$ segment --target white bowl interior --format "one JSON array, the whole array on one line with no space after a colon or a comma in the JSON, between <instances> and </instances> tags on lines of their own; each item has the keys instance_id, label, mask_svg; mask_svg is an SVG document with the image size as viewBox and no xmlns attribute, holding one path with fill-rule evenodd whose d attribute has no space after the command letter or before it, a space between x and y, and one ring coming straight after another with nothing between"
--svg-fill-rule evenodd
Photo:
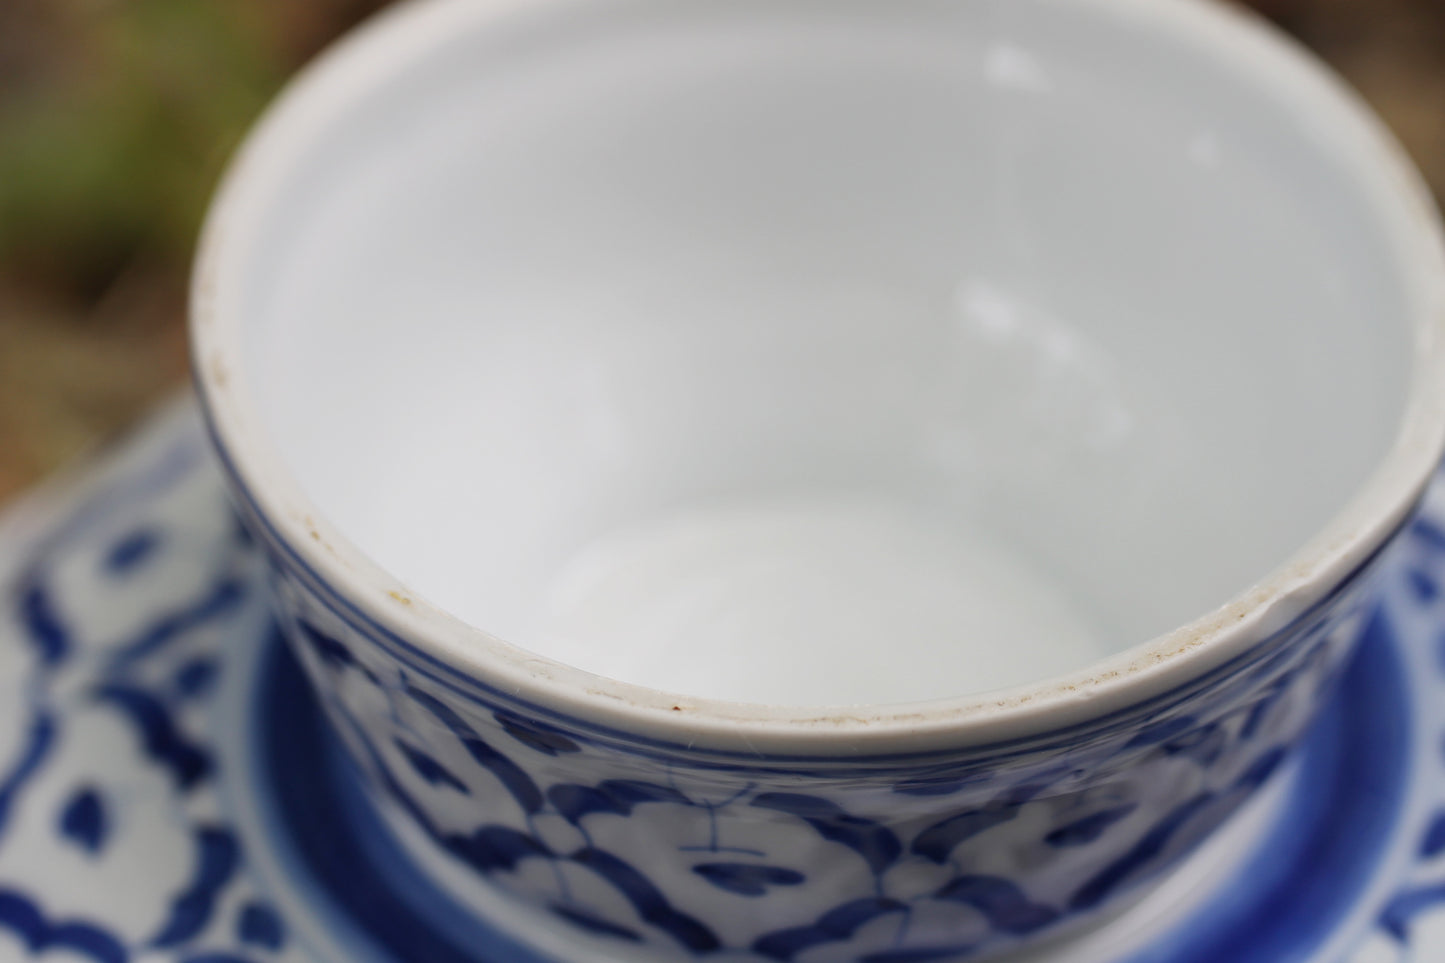
<instances>
[{"instance_id":1,"label":"white bowl interior","mask_svg":"<svg viewBox=\"0 0 1445 963\"><path fill-rule=\"evenodd\" d=\"M1409 313L1387 232L1351 168L1292 107L1186 36L1143 28L1126 3L740 0L543 3L449 37L338 113L280 187L245 280L244 376L298 485L339 531L421 597L510 642L608 676L699 696L799 704L884 703L953 696L1061 673L1147 640L1223 604L1290 557L1341 509L1387 452L1402 418L1409 370Z\"/></svg>"}]
</instances>

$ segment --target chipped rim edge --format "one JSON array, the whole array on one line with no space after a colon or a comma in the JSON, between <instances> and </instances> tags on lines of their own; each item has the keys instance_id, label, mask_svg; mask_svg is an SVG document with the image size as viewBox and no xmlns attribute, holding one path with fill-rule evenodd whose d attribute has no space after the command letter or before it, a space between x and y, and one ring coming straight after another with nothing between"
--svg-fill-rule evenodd
<instances>
[{"instance_id":1,"label":"chipped rim edge","mask_svg":"<svg viewBox=\"0 0 1445 963\"><path fill-rule=\"evenodd\" d=\"M1388 455L1340 513L1287 562L1219 608L1175 630L1073 672L1017 687L928 702L861 706L787 706L694 698L613 680L535 654L461 621L413 592L363 554L307 500L262 428L245 379L237 376L244 323L236 295L275 191L334 118L458 31L483 29L507 10L534 7L543 0L414 0L388 9L329 49L288 86L242 145L217 194L203 229L191 288L192 369L212 435L238 486L297 559L367 619L425 656L460 674L575 720L666 742L752 753L851 755L976 746L1062 729L1170 692L1225 664L1284 627L1350 579L1403 526L1445 450L1445 240L1433 198L1404 150L1355 92L1308 53L1249 13L1204 0L1047 0L1056 3L1086 3L1219 55L1242 77L1287 99L1354 177L1392 247L1413 317L1413 371L1402 421Z\"/></svg>"}]
</instances>

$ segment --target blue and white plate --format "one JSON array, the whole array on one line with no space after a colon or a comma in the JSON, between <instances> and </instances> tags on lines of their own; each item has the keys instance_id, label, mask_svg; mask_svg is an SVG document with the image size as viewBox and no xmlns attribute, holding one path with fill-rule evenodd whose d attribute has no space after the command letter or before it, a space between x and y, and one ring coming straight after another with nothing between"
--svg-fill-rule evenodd
<instances>
[{"instance_id":1,"label":"blue and white plate","mask_svg":"<svg viewBox=\"0 0 1445 963\"><path fill-rule=\"evenodd\" d=\"M233 520L193 408L184 403L158 418L89 472L20 504L0 525L0 961L31 959L70 963L267 963L271 961L537 961L541 959L473 920L413 870L356 796L344 756L333 750L297 668L275 638L265 606L265 579L254 550ZM1445 961L1445 481L1443 476L1392 558L1385 594L1345 684L1284 776L1245 814L1156 891L1089 934L1027 956L1028 961L1399 963Z\"/></svg>"}]
</instances>

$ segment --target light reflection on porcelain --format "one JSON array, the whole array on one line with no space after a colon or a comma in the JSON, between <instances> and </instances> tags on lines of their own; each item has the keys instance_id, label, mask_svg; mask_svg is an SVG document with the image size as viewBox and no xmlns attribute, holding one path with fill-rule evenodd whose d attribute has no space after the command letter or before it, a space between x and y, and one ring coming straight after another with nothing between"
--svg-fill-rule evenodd
<instances>
[{"instance_id":1,"label":"light reflection on porcelain","mask_svg":"<svg viewBox=\"0 0 1445 963\"><path fill-rule=\"evenodd\" d=\"M1401 531L1439 457L1445 428L1445 255L1417 179L1368 117L1295 53L1233 14L1201 4L1097 0L916 6L922 27L882 5L704 5L708 31L655 0L614 7L432 0L403 7L321 64L261 126L221 194L200 256L194 328L202 402L245 523L268 554L287 635L359 771L359 787L422 865L493 924L581 955L898 963L991 953L1084 927L1161 879L1280 769L1351 653L1383 550ZM538 625L560 563L613 530L699 503L802 492L915 498L929 533L1004 538L1040 583L986 630L931 633L930 613L900 611L897 632L813 640L791 664L787 631L687 649L699 692L671 685L664 648L688 645L687 625L662 628L619 683L597 638L569 665ZM1052 652L1040 638L1044 597L1077 600L1077 643ZM469 44L545 73L548 83L497 85ZM796 689L797 702L751 696L766 682ZM963 102L978 113L973 125L943 124ZM900 679L905 696L865 697ZM1109 91L1145 98L1132 114ZM743 63L764 90L734 82Z\"/></svg>"}]
</instances>

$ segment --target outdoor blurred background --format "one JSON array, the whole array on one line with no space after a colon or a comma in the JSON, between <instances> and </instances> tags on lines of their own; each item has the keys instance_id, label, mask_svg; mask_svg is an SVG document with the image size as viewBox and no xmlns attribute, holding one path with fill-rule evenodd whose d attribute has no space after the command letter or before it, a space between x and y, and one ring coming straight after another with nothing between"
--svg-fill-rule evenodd
<instances>
[{"instance_id":1,"label":"outdoor blurred background","mask_svg":"<svg viewBox=\"0 0 1445 963\"><path fill-rule=\"evenodd\" d=\"M383 5L385 0L0 0L0 502L122 428L186 380L185 291L192 244L210 192L229 153L259 110L289 75L336 35ZM1322 55L1362 91L1413 153L1439 196L1445 197L1445 0L1254 0L1254 5Z\"/></svg>"}]
</instances>

